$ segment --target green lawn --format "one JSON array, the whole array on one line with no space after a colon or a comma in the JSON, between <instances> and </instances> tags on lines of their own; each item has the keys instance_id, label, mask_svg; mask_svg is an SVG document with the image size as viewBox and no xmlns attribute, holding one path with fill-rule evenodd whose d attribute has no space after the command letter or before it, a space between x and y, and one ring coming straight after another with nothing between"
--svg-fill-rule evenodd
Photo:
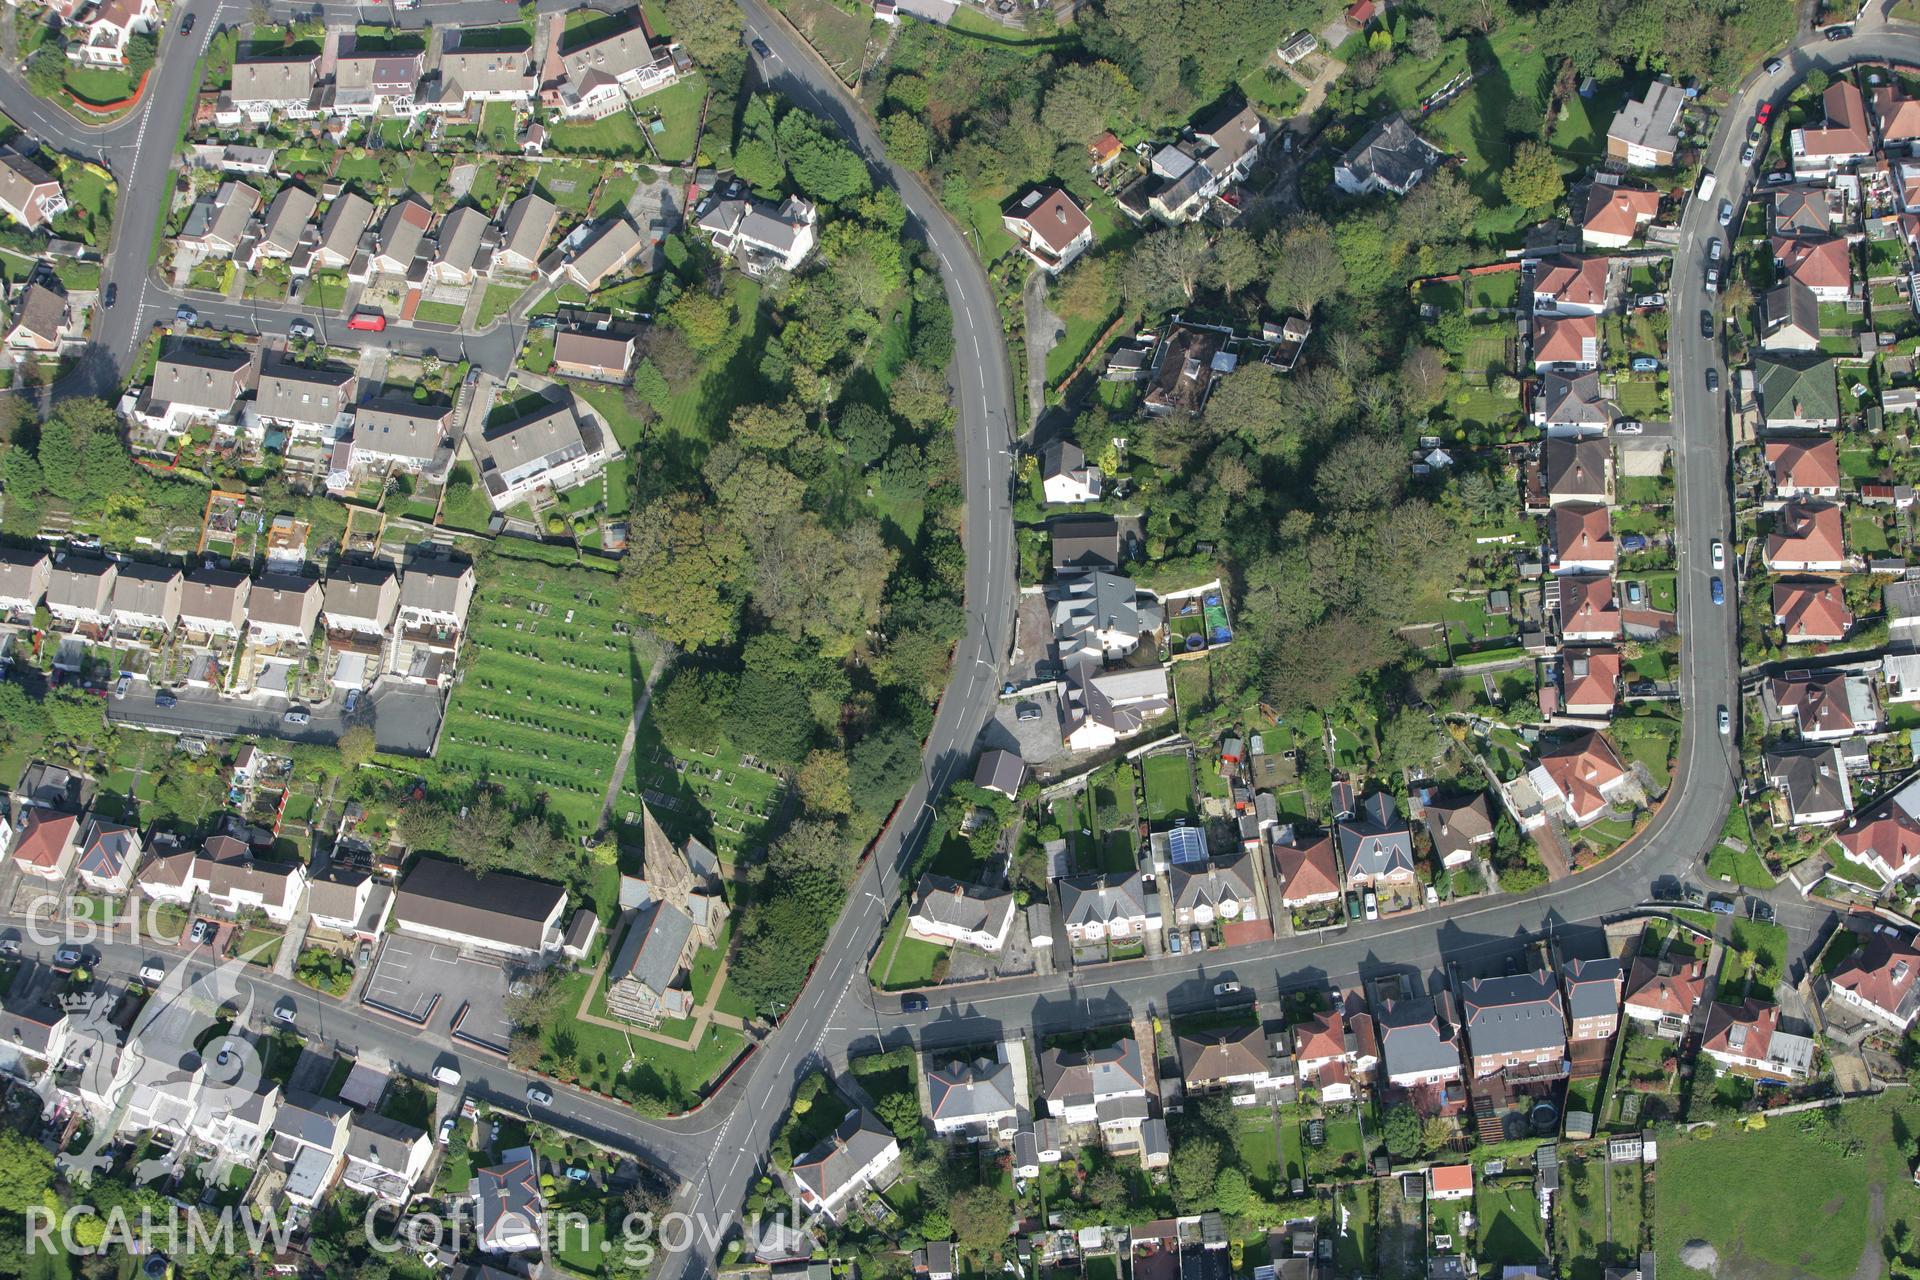
<instances>
[{"instance_id":1,"label":"green lawn","mask_svg":"<svg viewBox=\"0 0 1920 1280\"><path fill-rule=\"evenodd\" d=\"M1162 823L1178 817L1191 818L1194 812L1190 767L1185 753L1172 753L1148 757L1142 761L1147 816L1151 822Z\"/></svg>"},{"instance_id":2,"label":"green lawn","mask_svg":"<svg viewBox=\"0 0 1920 1280\"><path fill-rule=\"evenodd\" d=\"M476 327L483 329L504 313L524 291L521 285L490 283L486 287L476 320Z\"/></svg>"},{"instance_id":3,"label":"green lawn","mask_svg":"<svg viewBox=\"0 0 1920 1280\"><path fill-rule=\"evenodd\" d=\"M1791 944L1784 927L1737 918L1733 922L1730 940L1724 949L1718 982L1718 998L1725 1003L1737 1003L1744 995L1767 1001L1772 1001L1774 990L1783 979L1785 965Z\"/></svg>"},{"instance_id":4,"label":"green lawn","mask_svg":"<svg viewBox=\"0 0 1920 1280\"><path fill-rule=\"evenodd\" d=\"M1730 880L1740 886L1759 889L1771 889L1778 883L1768 871L1764 862L1751 848L1737 852L1723 844L1710 851L1707 860L1707 874L1713 878Z\"/></svg>"},{"instance_id":5,"label":"green lawn","mask_svg":"<svg viewBox=\"0 0 1920 1280\"><path fill-rule=\"evenodd\" d=\"M465 308L455 304L432 302L421 302L417 308L414 318L417 322L450 325L457 325L461 322Z\"/></svg>"},{"instance_id":6,"label":"green lawn","mask_svg":"<svg viewBox=\"0 0 1920 1280\"><path fill-rule=\"evenodd\" d=\"M1700 1276L1678 1264L1679 1249L1691 1239L1705 1240L1718 1250L1721 1276L1755 1280L1845 1280L1859 1274L1887 1275L1882 1249L1889 1223L1914 1220L1920 1213L1920 1195L1909 1175L1914 1133L1920 1130L1920 1106L1905 1096L1887 1095L1808 1115L1776 1117L1763 1129L1748 1131L1724 1124L1710 1138L1662 1142L1654 1195L1654 1236L1663 1276Z\"/></svg>"},{"instance_id":7,"label":"green lawn","mask_svg":"<svg viewBox=\"0 0 1920 1280\"><path fill-rule=\"evenodd\" d=\"M875 957L872 970L873 982L884 989L895 990L921 987L934 984L949 956L946 948L905 936L910 911L904 902L895 912Z\"/></svg>"},{"instance_id":8,"label":"green lawn","mask_svg":"<svg viewBox=\"0 0 1920 1280\"><path fill-rule=\"evenodd\" d=\"M635 106L642 117L658 118L658 128L649 127L647 135L660 161L669 164L687 163L693 161L702 107L708 92L708 82L702 74L695 73L639 101Z\"/></svg>"},{"instance_id":9,"label":"green lawn","mask_svg":"<svg viewBox=\"0 0 1920 1280\"><path fill-rule=\"evenodd\" d=\"M323 271L314 274L309 280L303 299L306 305L322 310L332 312L340 310L344 305L348 283L343 273L334 271Z\"/></svg>"},{"instance_id":10,"label":"green lawn","mask_svg":"<svg viewBox=\"0 0 1920 1280\"><path fill-rule=\"evenodd\" d=\"M1475 1195L1478 1241L1475 1257L1482 1263L1498 1267L1537 1265L1543 1261L1545 1254L1544 1236L1536 1199L1530 1181L1496 1181L1481 1179Z\"/></svg>"},{"instance_id":11,"label":"green lawn","mask_svg":"<svg viewBox=\"0 0 1920 1280\"><path fill-rule=\"evenodd\" d=\"M550 124L548 146L551 151L567 154L587 154L612 157L637 158L648 154L640 123L630 111L622 110L598 120L555 121Z\"/></svg>"}]
</instances>

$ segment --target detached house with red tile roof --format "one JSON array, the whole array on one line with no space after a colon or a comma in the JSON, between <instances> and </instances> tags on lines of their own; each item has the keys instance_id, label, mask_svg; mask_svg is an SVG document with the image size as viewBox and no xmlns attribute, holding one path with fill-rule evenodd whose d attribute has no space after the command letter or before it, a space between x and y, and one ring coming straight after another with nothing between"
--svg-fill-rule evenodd
<instances>
[{"instance_id":1,"label":"detached house with red tile roof","mask_svg":"<svg viewBox=\"0 0 1920 1280\"><path fill-rule=\"evenodd\" d=\"M1738 1007L1716 1002L1709 1009L1699 1049L1724 1069L1747 1078L1784 1083L1805 1080L1811 1073L1815 1049L1812 1039L1780 1030L1781 1009L1750 999Z\"/></svg>"},{"instance_id":2,"label":"detached house with red tile roof","mask_svg":"<svg viewBox=\"0 0 1920 1280\"><path fill-rule=\"evenodd\" d=\"M1623 248L1629 245L1658 214L1661 200L1658 192L1611 186L1596 182L1591 185L1581 221L1582 240L1586 246L1601 248Z\"/></svg>"},{"instance_id":3,"label":"detached house with red tile roof","mask_svg":"<svg viewBox=\"0 0 1920 1280\"><path fill-rule=\"evenodd\" d=\"M1294 1056L1300 1081L1318 1086L1323 1102L1351 1101L1355 1095L1354 1085L1371 1079L1380 1060L1380 1048L1374 1020L1357 996L1337 998L1336 1007L1311 1013L1293 1026Z\"/></svg>"},{"instance_id":4,"label":"detached house with red tile roof","mask_svg":"<svg viewBox=\"0 0 1920 1280\"><path fill-rule=\"evenodd\" d=\"M1846 605L1843 591L1838 584L1824 581L1791 581L1776 583L1773 588L1773 612L1775 624L1783 628L1788 642L1836 642L1845 638L1854 623L1854 614Z\"/></svg>"},{"instance_id":5,"label":"detached house with red tile roof","mask_svg":"<svg viewBox=\"0 0 1920 1280\"><path fill-rule=\"evenodd\" d=\"M1840 474L1836 444L1830 436L1770 440L1764 445L1766 466L1773 483L1774 493L1783 498L1833 498L1839 494Z\"/></svg>"},{"instance_id":6,"label":"detached house with red tile roof","mask_svg":"<svg viewBox=\"0 0 1920 1280\"><path fill-rule=\"evenodd\" d=\"M1626 791L1631 779L1608 740L1598 732L1586 731L1541 747L1536 753L1537 762L1528 775L1549 813L1557 811L1571 824L1584 827L1604 816L1612 802Z\"/></svg>"},{"instance_id":7,"label":"detached house with red tile roof","mask_svg":"<svg viewBox=\"0 0 1920 1280\"><path fill-rule=\"evenodd\" d=\"M85 39L69 42L67 56L73 61L87 66L121 68L126 66L125 50L130 37L137 32L150 30L159 16L153 0L104 0L89 9L77 24Z\"/></svg>"},{"instance_id":8,"label":"detached house with red tile roof","mask_svg":"<svg viewBox=\"0 0 1920 1280\"><path fill-rule=\"evenodd\" d=\"M1622 623L1613 577L1603 574L1594 576L1578 575L1563 577L1557 580L1559 599L1558 617L1560 636L1563 642L1616 640L1622 634Z\"/></svg>"},{"instance_id":9,"label":"detached house with red tile roof","mask_svg":"<svg viewBox=\"0 0 1920 1280\"><path fill-rule=\"evenodd\" d=\"M12 853L13 862L23 874L43 879L56 881L64 879L73 864L81 831L81 818L72 814L60 814L38 809L28 809L24 814L19 836Z\"/></svg>"},{"instance_id":10,"label":"detached house with red tile roof","mask_svg":"<svg viewBox=\"0 0 1920 1280\"><path fill-rule=\"evenodd\" d=\"M1603 255L1576 258L1554 258L1543 261L1536 266L1532 291L1534 312L1566 316L1575 315L1595 316L1608 308L1609 259Z\"/></svg>"},{"instance_id":11,"label":"detached house with red tile roof","mask_svg":"<svg viewBox=\"0 0 1920 1280\"><path fill-rule=\"evenodd\" d=\"M1610 508L1601 503L1570 502L1554 506L1549 520L1551 535L1551 569L1556 574L1610 574L1616 566L1617 548L1611 529Z\"/></svg>"},{"instance_id":12,"label":"detached house with red tile roof","mask_svg":"<svg viewBox=\"0 0 1920 1280\"><path fill-rule=\"evenodd\" d=\"M1857 817L1850 828L1837 834L1836 838L1849 857L1861 863L1887 881L1903 880L1920 870L1920 780L1913 780Z\"/></svg>"},{"instance_id":13,"label":"detached house with red tile roof","mask_svg":"<svg viewBox=\"0 0 1920 1280\"><path fill-rule=\"evenodd\" d=\"M1624 991L1622 1010L1630 1020L1657 1034L1676 1039L1684 1035L1703 998L1707 981L1704 962L1690 958L1675 959L1641 955L1635 958L1629 971Z\"/></svg>"},{"instance_id":14,"label":"detached house with red tile roof","mask_svg":"<svg viewBox=\"0 0 1920 1280\"><path fill-rule=\"evenodd\" d=\"M1026 256L1045 271L1056 274L1076 260L1093 241L1092 225L1087 216L1063 188L1048 186L1036 186L1016 196L1003 210L1003 226L1015 239Z\"/></svg>"},{"instance_id":15,"label":"detached house with red tile roof","mask_svg":"<svg viewBox=\"0 0 1920 1280\"><path fill-rule=\"evenodd\" d=\"M1596 369L1600 356L1600 343L1597 319L1592 313L1561 316L1536 316L1532 325L1533 365L1537 371L1556 370L1563 371Z\"/></svg>"},{"instance_id":16,"label":"detached house with red tile roof","mask_svg":"<svg viewBox=\"0 0 1920 1280\"><path fill-rule=\"evenodd\" d=\"M1430 1199L1445 1201L1471 1199L1474 1193L1474 1177L1472 1164L1434 1165L1428 1169L1428 1194Z\"/></svg>"},{"instance_id":17,"label":"detached house with red tile roof","mask_svg":"<svg viewBox=\"0 0 1920 1280\"><path fill-rule=\"evenodd\" d=\"M1777 263L1785 276L1806 286L1817 302L1844 302L1850 297L1852 281L1852 255L1847 241L1840 237L1775 237L1770 240L1770 247Z\"/></svg>"},{"instance_id":18,"label":"detached house with red tile roof","mask_svg":"<svg viewBox=\"0 0 1920 1280\"><path fill-rule=\"evenodd\" d=\"M1793 129L1788 137L1794 173L1801 177L1821 177L1864 160L1871 155L1872 147L1865 102L1859 89L1845 74L1827 87L1823 97L1825 123L1822 127Z\"/></svg>"},{"instance_id":19,"label":"detached house with red tile roof","mask_svg":"<svg viewBox=\"0 0 1920 1280\"><path fill-rule=\"evenodd\" d=\"M1871 98L1874 119L1882 148L1889 153L1909 151L1913 142L1920 141L1920 99L1909 98L1897 82L1874 87Z\"/></svg>"},{"instance_id":20,"label":"detached house with red tile roof","mask_svg":"<svg viewBox=\"0 0 1920 1280\"><path fill-rule=\"evenodd\" d=\"M1840 507L1830 503L1798 499L1789 502L1774 513L1774 532L1769 535L1766 546L1766 563L1774 572L1839 572L1846 567L1843 517Z\"/></svg>"},{"instance_id":21,"label":"detached house with red tile roof","mask_svg":"<svg viewBox=\"0 0 1920 1280\"><path fill-rule=\"evenodd\" d=\"M1337 901L1341 894L1340 878L1332 836L1325 834L1274 842L1273 857L1283 906L1293 908Z\"/></svg>"},{"instance_id":22,"label":"detached house with red tile roof","mask_svg":"<svg viewBox=\"0 0 1920 1280\"><path fill-rule=\"evenodd\" d=\"M1840 965L1830 977L1832 996L1897 1031L1906 1032L1920 1013L1920 949L1916 949L1914 938L1885 925L1877 927Z\"/></svg>"},{"instance_id":23,"label":"detached house with red tile roof","mask_svg":"<svg viewBox=\"0 0 1920 1280\"><path fill-rule=\"evenodd\" d=\"M1570 716L1605 718L1613 715L1616 706L1622 670L1622 660L1619 653L1609 649L1567 648L1559 659L1559 705L1562 712Z\"/></svg>"}]
</instances>

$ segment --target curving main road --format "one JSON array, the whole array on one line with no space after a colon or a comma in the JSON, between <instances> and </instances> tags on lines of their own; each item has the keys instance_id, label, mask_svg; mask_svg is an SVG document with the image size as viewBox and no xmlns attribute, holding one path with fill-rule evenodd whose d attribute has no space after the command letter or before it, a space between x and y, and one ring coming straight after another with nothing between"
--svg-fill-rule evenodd
<instances>
[{"instance_id":1,"label":"curving main road","mask_svg":"<svg viewBox=\"0 0 1920 1280\"><path fill-rule=\"evenodd\" d=\"M669 1165L687 1181L682 1209L717 1223L736 1213L761 1170L795 1082L810 1070L873 1042L946 1046L1115 1018L1136 1010L1212 1007L1211 984L1229 974L1258 996L1391 970L1430 971L1448 961L1472 962L1544 933L1575 931L1643 904L1651 880L1688 873L1717 840L1736 785L1732 740L1717 733L1715 708L1739 709L1736 574L1727 571L1728 605L1711 603L1709 546L1730 531L1729 442L1724 394L1706 390L1707 368L1729 380L1717 340L1700 334L1699 313L1711 309L1702 279L1721 197L1742 204L1754 176L1737 158L1753 111L1813 68L1833 71L1866 59L1920 63L1920 30L1863 25L1849 41L1803 40L1779 76L1754 75L1735 93L1706 154L1721 188L1711 206L1689 201L1675 258L1669 352L1676 437L1682 702L1688 709L1670 796L1642 834L1598 869L1522 895L1451 905L1325 940L1292 938L1198 955L1169 955L1062 976L1008 980L952 993L926 1012L909 1013L868 986L864 962L900 892L899 871L923 835L934 795L963 771L996 701L1019 589L1010 507L1013 387L995 299L976 255L917 175L889 162L868 117L806 44L760 0L739 0L749 37L766 45L755 71L773 88L839 127L905 202L915 229L939 258L954 319L957 433L966 489L967 625L926 749L922 773L877 841L802 993L779 1027L701 1113L674 1121L616 1120L585 1096L562 1091L555 1115ZM103 279L119 287L120 306L103 314L84 378L91 391L116 393L146 325L169 318L178 299L152 282L148 266L174 163L173 140L193 89L194 59L219 21L242 20L240 0L187 0L173 10L174 31L192 13L197 37L170 38L140 110L109 127L89 130L31 96L14 76L0 76L0 106L52 147L110 164L121 183L121 205ZM400 350L447 350L455 342L484 367L510 364L519 334L505 328L475 337L397 325L373 339ZM257 332L282 332L296 311L244 304L194 304L209 321ZM494 0L460 0L401 13L402 23L499 20L515 10ZM664 1280L712 1271L713 1259L700 1243L662 1260ZM1802 908L1781 917L1806 951L1825 916Z\"/></svg>"}]
</instances>

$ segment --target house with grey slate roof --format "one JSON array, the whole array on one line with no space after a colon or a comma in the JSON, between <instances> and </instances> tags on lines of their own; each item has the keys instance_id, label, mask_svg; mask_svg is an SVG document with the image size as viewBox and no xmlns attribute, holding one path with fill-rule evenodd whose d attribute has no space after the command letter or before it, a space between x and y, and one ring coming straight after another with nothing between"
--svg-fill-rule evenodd
<instances>
[{"instance_id":1,"label":"house with grey slate roof","mask_svg":"<svg viewBox=\"0 0 1920 1280\"><path fill-rule=\"evenodd\" d=\"M1255 884L1256 871L1253 857L1242 850L1196 864L1175 864L1168 871L1167 882L1174 927L1258 920L1264 916Z\"/></svg>"},{"instance_id":2,"label":"house with grey slate roof","mask_svg":"<svg viewBox=\"0 0 1920 1280\"><path fill-rule=\"evenodd\" d=\"M875 1185L898 1165L900 1150L894 1135L866 1110L857 1108L850 1111L835 1132L812 1150L794 1159L790 1173L796 1198L804 1209L835 1219L841 1218L855 1194Z\"/></svg>"},{"instance_id":3,"label":"house with grey slate roof","mask_svg":"<svg viewBox=\"0 0 1920 1280\"><path fill-rule=\"evenodd\" d=\"M1159 928L1162 922L1157 894L1150 893L1140 872L1126 873L1098 873L1060 878L1057 883L1064 925L1070 941L1076 946L1111 941L1123 942L1141 936L1146 930Z\"/></svg>"},{"instance_id":4,"label":"house with grey slate roof","mask_svg":"<svg viewBox=\"0 0 1920 1280\"><path fill-rule=\"evenodd\" d=\"M1382 1001L1375 1017L1385 1075L1390 1084L1409 1089L1461 1080L1462 1066L1457 1034L1436 1002L1424 998Z\"/></svg>"},{"instance_id":5,"label":"house with grey slate roof","mask_svg":"<svg viewBox=\"0 0 1920 1280\"><path fill-rule=\"evenodd\" d=\"M1016 1129L1019 1107L1015 1070L1007 1059L1008 1049L1003 1044L997 1062L984 1059L973 1062L950 1061L926 1072L928 1118L939 1136L976 1142L1008 1140Z\"/></svg>"},{"instance_id":6,"label":"house with grey slate roof","mask_svg":"<svg viewBox=\"0 0 1920 1280\"><path fill-rule=\"evenodd\" d=\"M1129 1104L1135 1100L1143 1107L1147 1101L1146 1077L1139 1044L1130 1037L1100 1049L1074 1051L1051 1046L1040 1053L1041 1097L1049 1115L1071 1124L1102 1123L1131 1109Z\"/></svg>"},{"instance_id":7,"label":"house with grey slate roof","mask_svg":"<svg viewBox=\"0 0 1920 1280\"><path fill-rule=\"evenodd\" d=\"M1599 1040L1611 1037L1618 1026L1625 972L1621 962L1611 956L1593 960L1574 959L1563 965L1561 973L1572 1040Z\"/></svg>"},{"instance_id":8,"label":"house with grey slate roof","mask_svg":"<svg viewBox=\"0 0 1920 1280\"><path fill-rule=\"evenodd\" d=\"M1336 833L1349 888L1374 888L1384 884L1411 885L1414 879L1414 853L1411 829L1391 794L1381 791L1368 795L1361 803L1357 812L1338 821Z\"/></svg>"},{"instance_id":9,"label":"house with grey slate roof","mask_svg":"<svg viewBox=\"0 0 1920 1280\"><path fill-rule=\"evenodd\" d=\"M1490 1076L1511 1068L1527 1068L1529 1074L1539 1075L1538 1068L1565 1067L1567 1035L1565 1008L1557 984L1548 972L1534 972L1501 977L1469 979L1459 994L1474 1077Z\"/></svg>"},{"instance_id":10,"label":"house with grey slate roof","mask_svg":"<svg viewBox=\"0 0 1920 1280\"><path fill-rule=\"evenodd\" d=\"M1004 947L1017 906L1012 892L966 884L942 875L924 874L916 886L908 923L908 935L938 945L964 944L986 952L998 952Z\"/></svg>"},{"instance_id":11,"label":"house with grey slate roof","mask_svg":"<svg viewBox=\"0 0 1920 1280\"><path fill-rule=\"evenodd\" d=\"M538 1159L530 1147L519 1147L504 1152L501 1165L476 1170L468 1187L475 1209L475 1225L481 1250L491 1253L520 1253L540 1250L544 1242L544 1209L539 1182Z\"/></svg>"}]
</instances>

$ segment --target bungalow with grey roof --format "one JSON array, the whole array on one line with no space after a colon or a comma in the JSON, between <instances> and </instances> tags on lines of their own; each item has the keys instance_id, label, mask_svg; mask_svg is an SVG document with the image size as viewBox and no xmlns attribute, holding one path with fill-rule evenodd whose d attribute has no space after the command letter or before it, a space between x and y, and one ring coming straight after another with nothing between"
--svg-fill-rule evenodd
<instances>
[{"instance_id":1,"label":"bungalow with grey roof","mask_svg":"<svg viewBox=\"0 0 1920 1280\"><path fill-rule=\"evenodd\" d=\"M646 246L646 240L632 221L625 217L611 217L598 222L574 236L569 236L550 270L544 261L541 268L548 273L550 282L557 283L563 279L590 293L621 271L639 255Z\"/></svg>"},{"instance_id":2,"label":"bungalow with grey roof","mask_svg":"<svg viewBox=\"0 0 1920 1280\"><path fill-rule=\"evenodd\" d=\"M341 270L347 268L360 250L360 241L372 222L374 205L355 192L345 191L334 198L320 224L318 241L310 258L311 270Z\"/></svg>"},{"instance_id":3,"label":"bungalow with grey roof","mask_svg":"<svg viewBox=\"0 0 1920 1280\"><path fill-rule=\"evenodd\" d=\"M174 241L177 247L190 250L203 259L231 258L244 240L250 223L261 206L261 197L251 186L235 181L222 182L214 192L203 195L192 205L182 229Z\"/></svg>"},{"instance_id":4,"label":"bungalow with grey roof","mask_svg":"<svg viewBox=\"0 0 1920 1280\"><path fill-rule=\"evenodd\" d=\"M1414 855L1410 825L1401 814L1392 794L1377 790L1362 801L1357 812L1338 820L1335 831L1349 888L1376 888L1388 885L1410 885L1414 879Z\"/></svg>"},{"instance_id":5,"label":"bungalow with grey roof","mask_svg":"<svg viewBox=\"0 0 1920 1280\"><path fill-rule=\"evenodd\" d=\"M296 256L310 236L309 225L318 207L317 197L305 188L291 184L281 188L269 204L263 216L260 235L253 242L252 251L244 264L249 271L258 271L264 263L278 260L287 261L296 275L305 270L311 252L296 261Z\"/></svg>"},{"instance_id":6,"label":"bungalow with grey roof","mask_svg":"<svg viewBox=\"0 0 1920 1280\"><path fill-rule=\"evenodd\" d=\"M551 201L530 192L513 202L504 213L501 224L500 244L494 255L493 267L496 273L529 275L535 272L558 218L558 209Z\"/></svg>"},{"instance_id":7,"label":"bungalow with grey roof","mask_svg":"<svg viewBox=\"0 0 1920 1280\"><path fill-rule=\"evenodd\" d=\"M469 285L490 267L491 255L486 243L491 227L484 213L470 205L462 205L445 215L434 234L434 254L428 266L428 279L443 285Z\"/></svg>"}]
</instances>

